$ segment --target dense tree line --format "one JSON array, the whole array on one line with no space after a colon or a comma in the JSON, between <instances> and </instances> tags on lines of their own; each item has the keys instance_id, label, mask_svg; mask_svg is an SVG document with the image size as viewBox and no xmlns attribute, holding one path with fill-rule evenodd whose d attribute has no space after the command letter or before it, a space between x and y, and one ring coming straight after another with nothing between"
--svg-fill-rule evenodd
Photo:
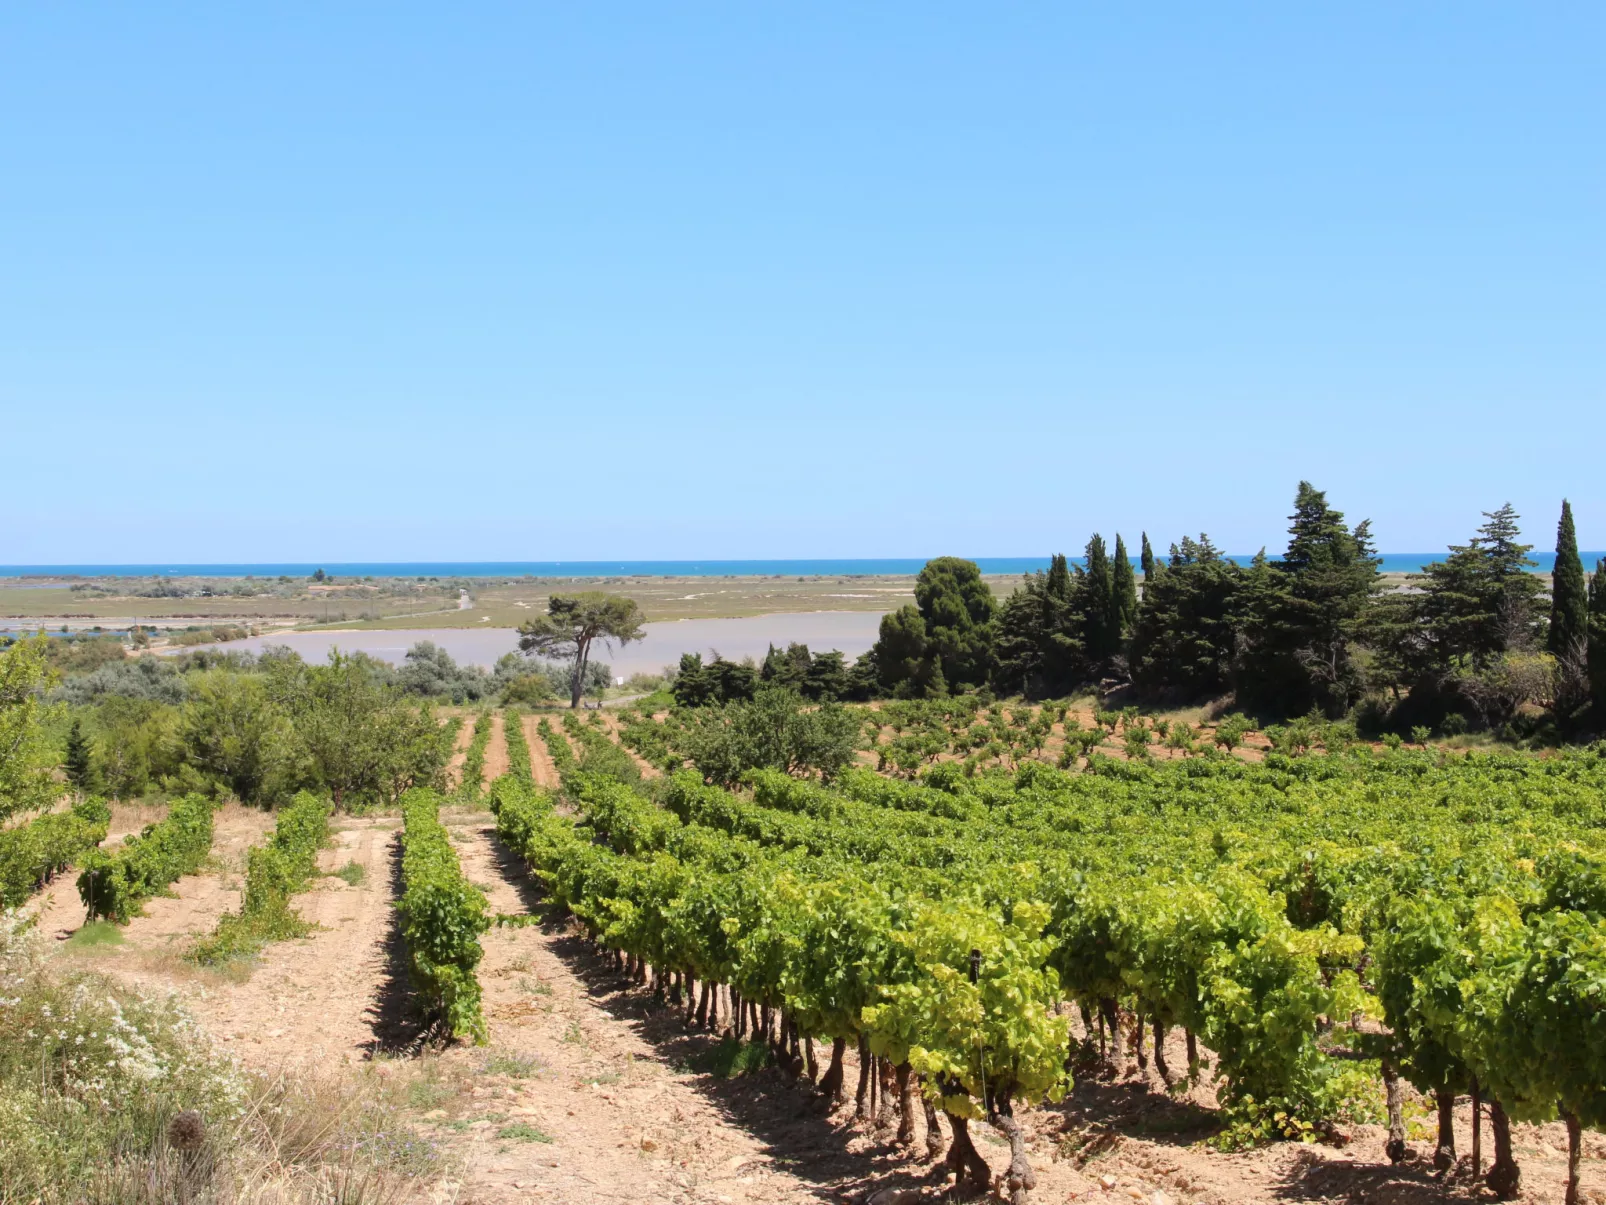
<instances>
[{"instance_id":1,"label":"dense tree line","mask_svg":"<svg viewBox=\"0 0 1606 1205\"><path fill-rule=\"evenodd\" d=\"M1337 718L1359 707L1376 726L1484 727L1530 733L1548 724L1557 735L1599 729L1606 720L1606 585L1599 570L1589 579L1579 558L1571 507L1563 502L1552 588L1547 592L1509 504L1491 512L1470 540L1394 589L1384 581L1368 521L1350 524L1321 491L1302 481L1296 493L1286 549L1277 559L1262 553L1246 566L1226 557L1205 535L1183 538L1158 557L1145 532L1141 541L1141 588L1121 535L1112 552L1101 534L1089 539L1080 565L1059 554L1002 602L995 599L974 563L946 556L929 562L917 579L914 602L884 617L874 649L846 672L844 682L885 697L922 698L985 688L998 693L1055 698L1089 687L1123 687L1153 700L1193 701L1233 694L1238 706L1264 717L1318 713Z\"/></svg>"},{"instance_id":2,"label":"dense tree line","mask_svg":"<svg viewBox=\"0 0 1606 1205\"><path fill-rule=\"evenodd\" d=\"M201 653L171 658L145 657L109 662L63 683L52 661L52 640L40 634L0 648L0 816L48 808L68 788L82 795L134 798L154 794L232 795L248 803L274 805L305 789L328 794L339 808L394 801L409 787L439 784L451 751L452 731L437 722L430 700L410 691L408 673L366 656L334 653L327 665L312 665L282 648L261 655Z\"/></svg>"}]
</instances>

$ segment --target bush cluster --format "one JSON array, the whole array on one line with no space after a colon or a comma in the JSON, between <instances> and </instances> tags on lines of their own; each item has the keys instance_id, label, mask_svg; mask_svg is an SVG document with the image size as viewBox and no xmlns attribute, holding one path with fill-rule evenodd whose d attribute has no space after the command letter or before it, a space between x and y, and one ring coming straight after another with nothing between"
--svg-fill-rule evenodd
<instances>
[{"instance_id":1,"label":"bush cluster","mask_svg":"<svg viewBox=\"0 0 1606 1205\"><path fill-rule=\"evenodd\" d=\"M213 935L201 941L190 955L196 962L212 964L253 953L268 942L306 934L308 926L288 905L291 896L304 889L315 868L317 851L329 843L330 800L303 791L280 813L274 833L264 845L250 849L240 912L223 914Z\"/></svg>"},{"instance_id":2,"label":"bush cluster","mask_svg":"<svg viewBox=\"0 0 1606 1205\"><path fill-rule=\"evenodd\" d=\"M478 936L491 926L486 899L463 875L457 856L439 816L439 798L434 792L416 788L402 797L404 893L397 906L403 918L403 934L408 947L415 985L453 1037L469 1037L481 1045L487 1038L475 968L484 954Z\"/></svg>"},{"instance_id":3,"label":"bush cluster","mask_svg":"<svg viewBox=\"0 0 1606 1205\"><path fill-rule=\"evenodd\" d=\"M509 759L509 773L526 781L533 781L532 776L530 747L524 733L521 716L517 710L509 709L504 712L504 733L506 749Z\"/></svg>"},{"instance_id":4,"label":"bush cluster","mask_svg":"<svg viewBox=\"0 0 1606 1205\"><path fill-rule=\"evenodd\" d=\"M582 753L578 768L584 771L604 774L623 782L634 782L640 780L640 769L628 752L609 738L601 728L601 718L596 719L595 726L583 725L572 712L563 716L564 729L581 745Z\"/></svg>"},{"instance_id":5,"label":"bush cluster","mask_svg":"<svg viewBox=\"0 0 1606 1205\"><path fill-rule=\"evenodd\" d=\"M482 782L486 752L492 731L492 712L487 709L481 711L476 719L472 738L467 749L456 794L459 798L471 801L478 800L482 791Z\"/></svg>"},{"instance_id":6,"label":"bush cluster","mask_svg":"<svg viewBox=\"0 0 1606 1205\"><path fill-rule=\"evenodd\" d=\"M577 767L577 763L569 744L553 730L547 719L543 718L538 724L538 732L545 745L560 776L568 773Z\"/></svg>"},{"instance_id":7,"label":"bush cluster","mask_svg":"<svg viewBox=\"0 0 1606 1205\"><path fill-rule=\"evenodd\" d=\"M210 851L213 834L213 800L194 793L173 802L164 821L147 826L140 835L128 839L114 855L95 848L86 856L78 882L78 891L91 916L123 924L136 914L141 903L182 876L197 870Z\"/></svg>"},{"instance_id":8,"label":"bush cluster","mask_svg":"<svg viewBox=\"0 0 1606 1205\"><path fill-rule=\"evenodd\" d=\"M106 838L111 811L103 801L91 798L80 802L69 812L45 815L24 826L0 832L0 909L16 907Z\"/></svg>"}]
</instances>

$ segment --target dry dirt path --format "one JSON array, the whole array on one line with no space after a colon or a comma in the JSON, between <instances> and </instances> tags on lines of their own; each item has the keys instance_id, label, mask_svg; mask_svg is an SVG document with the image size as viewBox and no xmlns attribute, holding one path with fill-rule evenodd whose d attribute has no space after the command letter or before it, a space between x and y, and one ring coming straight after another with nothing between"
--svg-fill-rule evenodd
<instances>
[{"instance_id":1,"label":"dry dirt path","mask_svg":"<svg viewBox=\"0 0 1606 1205\"><path fill-rule=\"evenodd\" d=\"M466 757L468 746L472 743L473 733L476 716L471 714L464 714L455 738L453 752L447 768L447 781L452 787L460 786L462 770Z\"/></svg>"},{"instance_id":2,"label":"dry dirt path","mask_svg":"<svg viewBox=\"0 0 1606 1205\"><path fill-rule=\"evenodd\" d=\"M605 1006L606 989L577 973L571 961L582 956L578 942L559 929L527 927L492 929L484 938L485 956L479 971L490 1032L489 1052L457 1047L441 1058L474 1076L463 1118L443 1119L443 1135L468 1122L458 1146L470 1163L462 1200L480 1205L526 1202L594 1203L799 1202L822 1200L813 1187L782 1169L762 1138L728 1121L718 1101L697 1090L697 1076L677 1068L635 1020ZM494 911L518 915L529 913L528 879L495 840L489 817L448 817L466 876L486 889ZM551 1141L497 1137L511 1126L532 1128ZM495 1068L526 1068L530 1074L496 1074Z\"/></svg>"},{"instance_id":3,"label":"dry dirt path","mask_svg":"<svg viewBox=\"0 0 1606 1205\"><path fill-rule=\"evenodd\" d=\"M498 711L493 714L491 734L487 745L482 780L482 786L493 782L508 770L509 760L505 738L505 722L508 712Z\"/></svg>"},{"instance_id":4,"label":"dry dirt path","mask_svg":"<svg viewBox=\"0 0 1606 1205\"><path fill-rule=\"evenodd\" d=\"M531 753L532 777L537 786L549 789L557 789L559 785L559 775L544 742L540 737L539 728L540 717L532 714L522 716L523 731Z\"/></svg>"},{"instance_id":5,"label":"dry dirt path","mask_svg":"<svg viewBox=\"0 0 1606 1205\"><path fill-rule=\"evenodd\" d=\"M321 1067L355 1062L405 1040L409 993L393 907L400 821L393 818L335 819L334 846L319 853L319 866L326 873L292 901L297 912L316 927L308 937L273 943L263 949L248 977L241 982L203 982L189 1004L204 1026L246 1062L275 1067L286 1065ZM354 887L331 873L352 862L362 868L362 877Z\"/></svg>"}]
</instances>

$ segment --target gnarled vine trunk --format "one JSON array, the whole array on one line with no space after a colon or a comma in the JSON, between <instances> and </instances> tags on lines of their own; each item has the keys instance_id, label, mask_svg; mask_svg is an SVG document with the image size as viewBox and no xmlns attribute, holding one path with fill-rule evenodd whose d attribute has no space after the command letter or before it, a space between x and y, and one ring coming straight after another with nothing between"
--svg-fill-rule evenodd
<instances>
[{"instance_id":1,"label":"gnarled vine trunk","mask_svg":"<svg viewBox=\"0 0 1606 1205\"><path fill-rule=\"evenodd\" d=\"M1581 1153L1581 1121L1576 1112L1563 1111L1562 1116L1566 1124L1569 1144L1568 1153L1568 1178L1564 1205L1579 1205L1579 1177Z\"/></svg>"},{"instance_id":2,"label":"gnarled vine trunk","mask_svg":"<svg viewBox=\"0 0 1606 1205\"><path fill-rule=\"evenodd\" d=\"M1442 1087L1435 1090L1438 1118L1437 1143L1432 1161L1436 1170L1447 1171L1455 1165L1456 1155L1454 1128L1454 1105L1456 1094L1453 1088Z\"/></svg>"},{"instance_id":3,"label":"gnarled vine trunk","mask_svg":"<svg viewBox=\"0 0 1606 1205\"><path fill-rule=\"evenodd\" d=\"M1026 1205L1029 1189L1036 1187L1036 1177L1028 1161L1024 1137L1021 1127L1012 1114L1012 1104L1008 1093L1004 1093L996 1103L996 1111L991 1119L993 1125L1004 1134L1009 1141L1011 1152L1011 1159L1002 1184L1012 1205Z\"/></svg>"},{"instance_id":4,"label":"gnarled vine trunk","mask_svg":"<svg viewBox=\"0 0 1606 1205\"><path fill-rule=\"evenodd\" d=\"M841 1037L833 1038L831 1059L824 1076L819 1086L828 1104L833 1106L843 1098L845 1067L844 1069L845 1039Z\"/></svg>"},{"instance_id":5,"label":"gnarled vine trunk","mask_svg":"<svg viewBox=\"0 0 1606 1205\"><path fill-rule=\"evenodd\" d=\"M1477 1078L1473 1077L1471 1084L1472 1128L1472 1148L1471 1155L1473 1176L1482 1175L1482 1144L1481 1140L1482 1126L1482 1104L1480 1086Z\"/></svg>"},{"instance_id":6,"label":"gnarled vine trunk","mask_svg":"<svg viewBox=\"0 0 1606 1205\"><path fill-rule=\"evenodd\" d=\"M948 1113L949 1122L953 1132L953 1139L944 1162L955 1176L955 1188L966 1184L968 1175L968 1187L978 1195L986 1195L991 1189L991 1170L974 1145L968 1131L968 1119Z\"/></svg>"},{"instance_id":7,"label":"gnarled vine trunk","mask_svg":"<svg viewBox=\"0 0 1606 1205\"><path fill-rule=\"evenodd\" d=\"M926 1136L925 1143L928 1158L934 1160L942 1156L946 1147L946 1143L942 1133L937 1110L931 1101L922 1093L921 1099L924 1110L926 1126Z\"/></svg>"},{"instance_id":8,"label":"gnarled vine trunk","mask_svg":"<svg viewBox=\"0 0 1606 1205\"><path fill-rule=\"evenodd\" d=\"M908 1062L903 1062L895 1067L895 1077L899 1108L899 1125L895 1141L900 1145L911 1145L914 1138L914 1112L912 1090L912 1068Z\"/></svg>"},{"instance_id":9,"label":"gnarled vine trunk","mask_svg":"<svg viewBox=\"0 0 1606 1205\"><path fill-rule=\"evenodd\" d=\"M871 1058L868 1035L861 1033L858 1042L858 1055L859 1071L855 1102L855 1120L863 1120L867 1114L867 1094L870 1082Z\"/></svg>"},{"instance_id":10,"label":"gnarled vine trunk","mask_svg":"<svg viewBox=\"0 0 1606 1205\"><path fill-rule=\"evenodd\" d=\"M1494 1160L1486 1179L1487 1184L1500 1200L1515 1200L1520 1192L1520 1170L1513 1156L1509 1118L1499 1100L1491 1098L1489 1102L1489 1119L1494 1141Z\"/></svg>"},{"instance_id":11,"label":"gnarled vine trunk","mask_svg":"<svg viewBox=\"0 0 1606 1205\"><path fill-rule=\"evenodd\" d=\"M1169 1027L1162 1024L1158 1018L1153 1018L1151 1028L1153 1034L1155 1061L1156 1069L1164 1085L1169 1089L1172 1085L1172 1078L1165 1054L1165 1043L1167 1038Z\"/></svg>"},{"instance_id":12,"label":"gnarled vine trunk","mask_svg":"<svg viewBox=\"0 0 1606 1205\"><path fill-rule=\"evenodd\" d=\"M1385 1147L1385 1154L1391 1162L1397 1164L1404 1160L1406 1152L1405 1126L1403 1116L1403 1095L1399 1076L1391 1061L1384 1059L1381 1064L1381 1071L1386 1093L1388 1125L1388 1135Z\"/></svg>"}]
</instances>

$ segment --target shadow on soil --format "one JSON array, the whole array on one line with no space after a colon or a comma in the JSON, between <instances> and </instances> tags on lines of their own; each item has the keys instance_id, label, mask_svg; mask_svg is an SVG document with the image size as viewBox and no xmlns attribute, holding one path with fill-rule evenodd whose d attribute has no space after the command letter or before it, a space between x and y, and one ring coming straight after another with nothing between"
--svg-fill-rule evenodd
<instances>
[{"instance_id":1,"label":"shadow on soil","mask_svg":"<svg viewBox=\"0 0 1606 1205\"><path fill-rule=\"evenodd\" d=\"M605 1013L626 1023L654 1047L666 1065L694 1077L694 1086L718 1111L724 1123L754 1135L764 1143L772 1165L840 1199L844 1193L858 1200L870 1190L913 1188L943 1182L943 1166L913 1159L892 1144L892 1129L872 1136L867 1126L852 1121L852 1091L857 1078L853 1062L848 1063L848 1104L827 1116L821 1095L804 1079L794 1079L774 1067L726 1080L693 1069L708 1065L707 1056L720 1041L720 1033L686 1028L683 1009L660 1003L616 968L611 958L597 953L584 938L572 932L568 915L544 903L540 887L521 860L486 829L498 872L516 889L528 914L539 917L550 947L585 986L592 1001ZM1007 1162L1007 1148L995 1148L982 1137L983 1154L1000 1170ZM923 1154L923 1124L918 1126L915 1151ZM816 1051L823 1064L829 1057L829 1045Z\"/></svg>"},{"instance_id":2,"label":"shadow on soil","mask_svg":"<svg viewBox=\"0 0 1606 1205\"><path fill-rule=\"evenodd\" d=\"M408 952L402 930L401 911L393 909L384 941L384 970L373 998L365 1013L374 1036L367 1045L368 1057L383 1055L417 1054L432 1036L432 1028L418 1011L416 994L411 983ZM404 891L401 841L393 839L389 855L390 898L399 900Z\"/></svg>"}]
</instances>

